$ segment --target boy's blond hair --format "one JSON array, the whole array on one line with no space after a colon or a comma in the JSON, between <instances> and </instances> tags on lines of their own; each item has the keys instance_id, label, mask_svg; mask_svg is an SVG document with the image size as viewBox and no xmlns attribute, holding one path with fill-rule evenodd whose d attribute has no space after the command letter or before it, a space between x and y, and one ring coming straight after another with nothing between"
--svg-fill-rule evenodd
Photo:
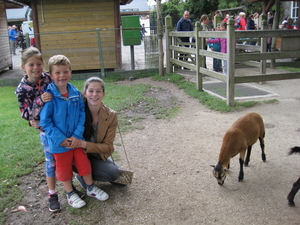
<instances>
[{"instance_id":1,"label":"boy's blond hair","mask_svg":"<svg viewBox=\"0 0 300 225\"><path fill-rule=\"evenodd\" d=\"M69 66L70 71L71 69L71 64L69 60L66 56L62 55L55 55L51 57L48 62L49 72L51 75L52 71L52 67L55 66L65 65Z\"/></svg>"}]
</instances>

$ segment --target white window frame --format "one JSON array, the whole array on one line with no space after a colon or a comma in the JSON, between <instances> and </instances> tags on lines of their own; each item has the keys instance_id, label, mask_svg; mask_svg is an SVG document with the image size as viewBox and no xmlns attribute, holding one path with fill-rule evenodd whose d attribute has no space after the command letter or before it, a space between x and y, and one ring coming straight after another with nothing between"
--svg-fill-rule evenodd
<instances>
[{"instance_id":1,"label":"white window frame","mask_svg":"<svg viewBox=\"0 0 300 225\"><path fill-rule=\"evenodd\" d=\"M297 1L292 1L291 4L291 13L290 14L292 19L297 19L298 17L298 11L299 5L298 7Z\"/></svg>"}]
</instances>

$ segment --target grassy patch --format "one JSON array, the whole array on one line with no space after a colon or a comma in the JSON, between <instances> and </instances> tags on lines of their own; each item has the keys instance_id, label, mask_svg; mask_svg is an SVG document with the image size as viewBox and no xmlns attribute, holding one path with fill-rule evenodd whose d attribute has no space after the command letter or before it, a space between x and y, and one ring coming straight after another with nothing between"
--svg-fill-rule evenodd
<instances>
[{"instance_id":1,"label":"grassy patch","mask_svg":"<svg viewBox=\"0 0 300 225\"><path fill-rule=\"evenodd\" d=\"M255 105L260 103L259 101L237 102L236 100L234 108L227 105L226 101L223 100L211 95L206 92L197 90L196 84L193 83L185 80L183 76L176 74L168 74L164 76L158 76L158 75L153 77L154 80L163 81L168 81L172 83L178 87L179 89L183 89L188 95L199 100L200 103L207 106L208 108L216 111L225 112L240 110L244 108L251 107ZM271 103L271 101L269 102L264 102L267 103Z\"/></svg>"},{"instance_id":2,"label":"grassy patch","mask_svg":"<svg viewBox=\"0 0 300 225\"><path fill-rule=\"evenodd\" d=\"M276 67L276 68L289 71L290 72L300 72L300 68L292 67Z\"/></svg>"}]
</instances>

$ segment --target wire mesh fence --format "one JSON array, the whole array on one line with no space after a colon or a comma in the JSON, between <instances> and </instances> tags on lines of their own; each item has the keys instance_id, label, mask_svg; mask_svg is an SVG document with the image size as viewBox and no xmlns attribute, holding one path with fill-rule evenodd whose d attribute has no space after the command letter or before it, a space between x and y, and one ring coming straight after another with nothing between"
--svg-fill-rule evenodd
<instances>
[{"instance_id":1,"label":"wire mesh fence","mask_svg":"<svg viewBox=\"0 0 300 225\"><path fill-rule=\"evenodd\" d=\"M59 54L65 55L70 59L73 71L90 72L99 72L103 77L107 73L113 71L124 71L139 70L158 69L159 63L158 61L159 57L157 38L155 32L146 33L143 37L141 34L141 44L132 46L123 46L122 30L112 29L97 29L93 30L70 32L63 32L43 33L35 34L36 39L39 39L40 46L45 63L45 70L47 70L47 63L49 58L54 55ZM26 41L28 48L28 43L34 44L34 41Z\"/></svg>"}]
</instances>

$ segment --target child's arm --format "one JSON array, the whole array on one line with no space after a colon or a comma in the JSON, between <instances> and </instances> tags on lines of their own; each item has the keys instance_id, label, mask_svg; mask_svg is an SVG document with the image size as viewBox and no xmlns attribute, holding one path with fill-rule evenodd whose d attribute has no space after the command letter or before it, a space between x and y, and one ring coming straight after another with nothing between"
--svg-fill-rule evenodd
<instances>
[{"instance_id":1,"label":"child's arm","mask_svg":"<svg viewBox=\"0 0 300 225\"><path fill-rule=\"evenodd\" d=\"M73 133L72 136L73 137L80 140L84 140L83 135L84 131L85 127L84 129L85 117L85 108L84 103L81 97L79 100L79 111L80 109L79 115L79 119L78 119L76 128Z\"/></svg>"},{"instance_id":2,"label":"child's arm","mask_svg":"<svg viewBox=\"0 0 300 225\"><path fill-rule=\"evenodd\" d=\"M55 146L58 146L63 143L66 138L67 138L64 133L61 132L55 125L53 120L54 114L54 107L53 101L50 101L46 103L41 111L40 116L40 125L42 128L46 133L47 137L55 143Z\"/></svg>"},{"instance_id":3,"label":"child's arm","mask_svg":"<svg viewBox=\"0 0 300 225\"><path fill-rule=\"evenodd\" d=\"M220 42L220 38L216 38L214 39L206 39L206 42L211 43L219 43Z\"/></svg>"},{"instance_id":4,"label":"child's arm","mask_svg":"<svg viewBox=\"0 0 300 225\"><path fill-rule=\"evenodd\" d=\"M45 102L42 97L45 93L41 95L37 95L31 90L26 89L26 87L20 86L19 86L16 91L17 99L18 99L18 103L22 118L29 121L37 118L38 117L40 112L46 101L50 101L52 97L53 96L49 93L45 95ZM51 95L51 97L48 96Z\"/></svg>"}]
</instances>

